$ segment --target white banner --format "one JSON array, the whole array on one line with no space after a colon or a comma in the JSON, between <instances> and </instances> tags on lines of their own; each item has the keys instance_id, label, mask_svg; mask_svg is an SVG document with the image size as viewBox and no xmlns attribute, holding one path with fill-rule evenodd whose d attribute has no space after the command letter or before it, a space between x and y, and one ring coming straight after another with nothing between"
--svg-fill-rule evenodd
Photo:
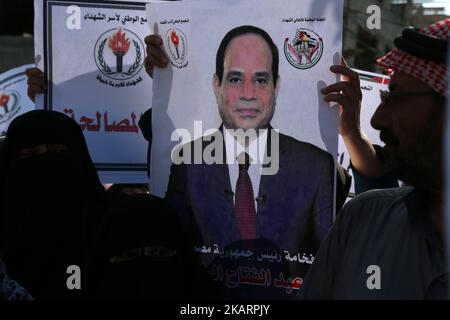
<instances>
[{"instance_id":1,"label":"white banner","mask_svg":"<svg viewBox=\"0 0 450 320\"><path fill-rule=\"evenodd\" d=\"M151 173L150 189L152 194L164 196L167 186L171 163L171 150L179 142L177 134L170 140L176 129L184 129L191 134L192 140L203 136L208 129L218 129L222 121L219 114L212 84L215 67L216 52L222 39L226 33L235 27L243 25L253 25L266 31L278 47L280 84L274 116L270 124L281 132L302 141L311 143L336 156L338 152L338 121L336 109L328 108L319 89L336 81L336 76L331 73L329 68L332 64L339 63L342 44L342 1L327 0L319 1L263 1L249 0L215 1L191 1L152 3L148 4L148 14L150 26L156 34L161 35L165 44L164 48L171 61L168 68L155 70L154 78L153 115L154 142L152 146ZM201 121L202 127L193 127Z\"/></svg>"},{"instance_id":2,"label":"white banner","mask_svg":"<svg viewBox=\"0 0 450 320\"><path fill-rule=\"evenodd\" d=\"M26 69L34 67L33 63L28 65L25 65L12 69L0 74L0 136L5 135L9 125L14 118L29 111L34 110L34 102L29 99L27 95L27 78L25 74Z\"/></svg>"},{"instance_id":3,"label":"white banner","mask_svg":"<svg viewBox=\"0 0 450 320\"><path fill-rule=\"evenodd\" d=\"M144 3L128 2L80 1L35 0L35 41L36 55L41 58L38 67L45 72L48 83L48 89L44 97L36 102L38 108L60 111L70 116L81 125L89 150L103 183L147 183L147 150L148 144L141 133L138 122L142 114L151 107L152 86L151 80L145 71L144 62L146 51L144 39L149 33Z\"/></svg>"}]
</instances>

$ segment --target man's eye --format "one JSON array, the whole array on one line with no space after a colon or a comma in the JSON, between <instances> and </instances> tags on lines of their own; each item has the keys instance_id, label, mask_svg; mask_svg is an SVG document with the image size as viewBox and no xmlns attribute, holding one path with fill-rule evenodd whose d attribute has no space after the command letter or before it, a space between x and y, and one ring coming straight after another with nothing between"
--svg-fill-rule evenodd
<instances>
[{"instance_id":1,"label":"man's eye","mask_svg":"<svg viewBox=\"0 0 450 320\"><path fill-rule=\"evenodd\" d=\"M228 82L231 84L239 84L241 82L241 78L237 77L233 77L229 78Z\"/></svg>"},{"instance_id":2,"label":"man's eye","mask_svg":"<svg viewBox=\"0 0 450 320\"><path fill-rule=\"evenodd\" d=\"M255 80L256 84L261 85L266 85L268 82L266 78L258 78Z\"/></svg>"}]
</instances>

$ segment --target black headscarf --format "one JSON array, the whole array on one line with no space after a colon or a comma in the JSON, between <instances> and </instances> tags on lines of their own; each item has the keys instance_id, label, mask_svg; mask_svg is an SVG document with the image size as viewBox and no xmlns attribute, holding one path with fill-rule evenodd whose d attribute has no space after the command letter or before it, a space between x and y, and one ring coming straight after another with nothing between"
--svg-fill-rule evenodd
<instances>
[{"instance_id":1,"label":"black headscarf","mask_svg":"<svg viewBox=\"0 0 450 320\"><path fill-rule=\"evenodd\" d=\"M0 249L11 276L25 287L36 299L49 298L60 299L82 297L88 291L83 287L85 268L91 254L90 250L95 229L102 216L105 191L99 180L80 127L74 120L59 112L40 110L36 110L24 114L13 120L10 125L0 152ZM82 290L67 290L66 281L69 276L66 272L69 265L77 265L81 268Z\"/></svg>"},{"instance_id":2,"label":"black headscarf","mask_svg":"<svg viewBox=\"0 0 450 320\"><path fill-rule=\"evenodd\" d=\"M105 299L156 299L160 300L192 298L194 289L201 284L194 282L199 272L193 250L189 243L176 213L160 198L143 194L136 195L122 195L116 199L114 204L106 217L97 242L97 256L96 273L90 278L96 281L97 288L96 296Z\"/></svg>"}]
</instances>

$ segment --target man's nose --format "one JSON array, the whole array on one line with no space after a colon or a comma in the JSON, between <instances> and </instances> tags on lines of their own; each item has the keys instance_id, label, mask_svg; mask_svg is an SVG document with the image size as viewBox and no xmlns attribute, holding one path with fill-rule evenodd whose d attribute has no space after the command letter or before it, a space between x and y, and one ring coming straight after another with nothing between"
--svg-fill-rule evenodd
<instances>
[{"instance_id":1,"label":"man's nose","mask_svg":"<svg viewBox=\"0 0 450 320\"><path fill-rule=\"evenodd\" d=\"M386 106L382 103L380 103L380 104L373 115L371 119L371 125L374 129L379 130L387 125L387 117L385 107Z\"/></svg>"},{"instance_id":2,"label":"man's nose","mask_svg":"<svg viewBox=\"0 0 450 320\"><path fill-rule=\"evenodd\" d=\"M255 89L252 81L244 81L244 82L241 88L241 97L239 98L246 100L250 100L254 99L254 89Z\"/></svg>"}]
</instances>

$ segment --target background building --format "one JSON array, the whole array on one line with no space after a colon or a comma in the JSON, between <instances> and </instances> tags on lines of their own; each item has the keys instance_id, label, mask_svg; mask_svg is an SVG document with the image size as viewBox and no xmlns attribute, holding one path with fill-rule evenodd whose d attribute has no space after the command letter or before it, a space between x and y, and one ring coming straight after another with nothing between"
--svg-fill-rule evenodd
<instances>
[{"instance_id":1,"label":"background building","mask_svg":"<svg viewBox=\"0 0 450 320\"><path fill-rule=\"evenodd\" d=\"M444 1L432 3L428 1L398 0L345 0L344 5L343 55L346 59L350 66L360 69L369 71L382 72L375 63L376 58L383 55L393 47L393 39L400 34L403 28L407 26L423 27L433 23L446 17L446 7L450 6L450 1ZM369 30L367 26L367 19L371 15L367 13L367 8L372 5L378 5L381 9L381 30Z\"/></svg>"},{"instance_id":2,"label":"background building","mask_svg":"<svg viewBox=\"0 0 450 320\"><path fill-rule=\"evenodd\" d=\"M18 0L10 1L2 0L0 3L0 74L12 68L26 64L34 63L34 42L33 37L34 21L33 0Z\"/></svg>"},{"instance_id":3,"label":"background building","mask_svg":"<svg viewBox=\"0 0 450 320\"><path fill-rule=\"evenodd\" d=\"M412 25L419 27L425 26L446 17L447 10L450 10L450 1L414 0L344 0L344 33L343 54L350 66L369 71L381 72L374 63L375 59L391 49L393 40L405 26ZM33 35L33 0L21 0L7 1L1 0L0 5L0 73L20 65L34 63L33 52L34 48ZM371 5L378 5L381 9L381 30L368 30L367 25L367 20L369 16L366 9Z\"/></svg>"}]
</instances>

